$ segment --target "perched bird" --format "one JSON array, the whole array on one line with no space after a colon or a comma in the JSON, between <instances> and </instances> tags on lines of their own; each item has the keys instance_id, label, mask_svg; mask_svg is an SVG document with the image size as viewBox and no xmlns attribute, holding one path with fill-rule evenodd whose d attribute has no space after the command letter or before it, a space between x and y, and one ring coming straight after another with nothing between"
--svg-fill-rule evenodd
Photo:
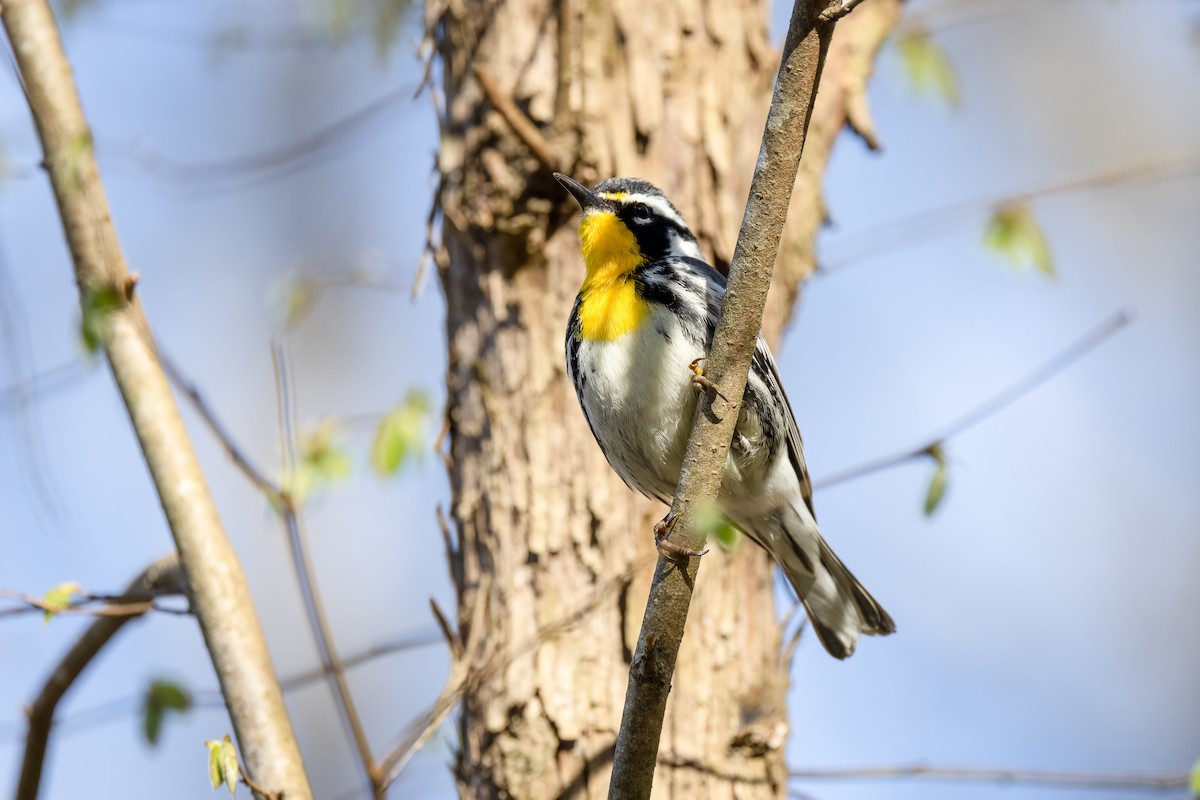
<instances>
[{"instance_id":1,"label":"perched bird","mask_svg":"<svg viewBox=\"0 0 1200 800\"><path fill-rule=\"evenodd\" d=\"M670 505L678 480L697 400L697 385L714 392L720 389L702 379L699 365L708 353L724 297L726 279L703 260L697 241L680 214L658 188L638 178L613 178L591 189L557 172L555 176L583 210L579 233L586 274L568 321L565 347L568 372L593 435L611 466L630 487ZM772 555L805 605L819 639L831 655L842 660L854 652L860 634L885 635L895 631L894 621L846 568L823 539L816 522L800 434L770 350L759 335L721 487L720 507L733 523Z\"/></svg>"}]
</instances>

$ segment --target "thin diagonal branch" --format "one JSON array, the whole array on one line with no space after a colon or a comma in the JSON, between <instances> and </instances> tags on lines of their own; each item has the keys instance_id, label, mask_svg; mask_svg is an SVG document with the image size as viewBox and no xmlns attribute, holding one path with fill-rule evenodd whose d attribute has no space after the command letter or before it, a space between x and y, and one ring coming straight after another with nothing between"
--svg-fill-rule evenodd
<instances>
[{"instance_id":1,"label":"thin diagonal branch","mask_svg":"<svg viewBox=\"0 0 1200 800\"><path fill-rule=\"evenodd\" d=\"M134 291L135 280L126 267L94 155L93 141L50 6L46 0L5 0L0 11L14 53L44 153L44 162L57 202L85 310L92 296L110 297L112 309L103 315L102 336L105 352L169 524L193 597L193 603L248 769L268 788L293 800L308 800L312 793L245 575L225 532L195 452L155 352L152 335Z\"/></svg>"},{"instance_id":2,"label":"thin diagonal branch","mask_svg":"<svg viewBox=\"0 0 1200 800\"><path fill-rule=\"evenodd\" d=\"M279 514L287 539L290 555L308 620L321 664L321 674L328 679L335 707L347 738L354 745L365 776L373 791L378 791L378 769L345 675L345 665L339 657L316 585L306 538L303 531L300 508L292 494L266 476L239 447L197 387L166 356L161 356L164 370L171 380L184 394L236 466L267 499ZM272 342L272 354L280 409L281 433L285 470L293 469L293 435L290 377L286 367L287 355L280 343Z\"/></svg>"},{"instance_id":3,"label":"thin diagonal branch","mask_svg":"<svg viewBox=\"0 0 1200 800\"><path fill-rule=\"evenodd\" d=\"M442 692L428 710L410 723L400 740L380 761L382 789L386 790L397 778L418 750L427 743L464 694L511 666L513 662L571 629L604 603L610 595L626 589L633 576L649 565L649 559L637 559L626 570L597 585L586 600L558 619L541 626L530 639L497 653L472 672L464 672L465 665L478 662L470 654L456 651L457 636L453 636L451 673ZM484 605L475 606L477 615L471 624L484 624ZM474 638L475 646L481 646L482 639Z\"/></svg>"},{"instance_id":4,"label":"thin diagonal branch","mask_svg":"<svg viewBox=\"0 0 1200 800\"><path fill-rule=\"evenodd\" d=\"M144 701L144 695L138 695L116 698L77 712L67 718L55 721L53 726L59 736L70 735L123 717L140 709ZM385 656L435 644L444 641L442 634L436 629L430 629L384 641L343 659L342 666L347 671ZM319 667L281 679L281 687L286 692L302 688L325 678L327 674L325 669ZM193 707L217 708L224 706L224 700L219 690L202 690L193 694ZM0 724L0 740L18 736L24 729L24 723L7 722Z\"/></svg>"},{"instance_id":5,"label":"thin diagonal branch","mask_svg":"<svg viewBox=\"0 0 1200 800\"><path fill-rule=\"evenodd\" d=\"M1185 773L1166 775L1131 773L1080 773L1049 771L943 767L915 764L909 765L840 769L819 769L793 770L789 772L789 779L818 780L889 780L905 778L915 778L946 781L996 783L1044 787L1165 791L1176 791L1187 787L1190 777Z\"/></svg>"},{"instance_id":6,"label":"thin diagonal branch","mask_svg":"<svg viewBox=\"0 0 1200 800\"><path fill-rule=\"evenodd\" d=\"M1029 203L1043 198L1096 189L1107 189L1175 180L1200 174L1200 152L1155 161L1128 165L1103 171L1093 175L1046 184L1031 190L1006 196L960 201L885 224L856 235L843 247L834 249L828 257L821 259L817 275L830 275L873 256L904 246L928 240L944 232L951 225L978 217L998 208Z\"/></svg>"},{"instance_id":7,"label":"thin diagonal branch","mask_svg":"<svg viewBox=\"0 0 1200 800\"><path fill-rule=\"evenodd\" d=\"M105 153L112 151L125 158L148 174L165 182L208 193L241 189L278 179L310 166L331 155L335 149L369 128L387 112L412 98L413 87L408 85L390 91L345 115L290 143L249 154L223 159L189 161L175 158L134 143L101 142Z\"/></svg>"},{"instance_id":8,"label":"thin diagonal branch","mask_svg":"<svg viewBox=\"0 0 1200 800\"><path fill-rule=\"evenodd\" d=\"M16 408L43 395L65 388L89 377L93 374L88 365L78 360L68 362L32 375L25 380L0 389L0 413L4 413L11 409Z\"/></svg>"},{"instance_id":9,"label":"thin diagonal branch","mask_svg":"<svg viewBox=\"0 0 1200 800\"><path fill-rule=\"evenodd\" d=\"M302 524L301 511L290 492L273 486L286 533L293 570L297 578L310 628L317 648L323 672L327 676L338 713L347 736L356 748L361 766L369 786L376 797L382 796L378 768L345 675L345 670L335 646L317 586L307 541ZM293 407L287 355L281 343L276 340L272 344L272 356L282 412L285 418L284 430L286 437L283 448L289 469L293 466L288 455L294 452L293 428L290 419Z\"/></svg>"},{"instance_id":10,"label":"thin diagonal branch","mask_svg":"<svg viewBox=\"0 0 1200 800\"><path fill-rule=\"evenodd\" d=\"M552 172L560 169L559 158L530 119L516 104L513 99L501 91L488 71L482 65L475 65L474 70L475 78L494 109L503 117L513 131L531 151L546 170Z\"/></svg>"},{"instance_id":11,"label":"thin diagonal branch","mask_svg":"<svg viewBox=\"0 0 1200 800\"><path fill-rule=\"evenodd\" d=\"M159 593L107 596L86 594L64 606L55 605L35 596L0 588L0 598L11 600L20 605L0 610L0 618L20 616L32 613L55 614L78 614L97 617L126 618L141 616L152 610L171 614L190 615L189 611L160 607L154 602Z\"/></svg>"},{"instance_id":12,"label":"thin diagonal branch","mask_svg":"<svg viewBox=\"0 0 1200 800\"><path fill-rule=\"evenodd\" d=\"M865 463L814 481L814 489L821 489L887 469L912 460L932 456L935 450L944 447L947 441L1010 406L1090 353L1136 319L1133 311L1121 310L1064 350L1010 386L964 414L936 435L914 448Z\"/></svg>"},{"instance_id":13,"label":"thin diagonal branch","mask_svg":"<svg viewBox=\"0 0 1200 800\"><path fill-rule=\"evenodd\" d=\"M699 551L705 534L692 524L698 510L716 498L762 319L769 287L824 62L835 23L820 19L832 6L820 0L795 1L761 147L736 248L721 313L706 366L706 373L733 402L700 399L696 410L672 510L683 534L675 543L686 551ZM699 557L676 560L660 556L630 669L626 698L615 750L609 799L649 798L667 700L699 565Z\"/></svg>"},{"instance_id":14,"label":"thin diagonal branch","mask_svg":"<svg viewBox=\"0 0 1200 800\"><path fill-rule=\"evenodd\" d=\"M277 507L283 505L282 492L263 472L250 461L220 421L195 384L186 378L167 355L159 349L159 360L168 379L182 392L221 445L234 465Z\"/></svg>"},{"instance_id":15,"label":"thin diagonal branch","mask_svg":"<svg viewBox=\"0 0 1200 800\"><path fill-rule=\"evenodd\" d=\"M29 720L21 771L15 798L19 800L36 800L38 794L49 737L58 703L99 652L122 628L133 617L125 615L100 617L88 627L51 672L35 700L30 705L27 712ZM173 553L149 565L127 587L125 595L148 597L185 591L184 579L177 554Z\"/></svg>"},{"instance_id":16,"label":"thin diagonal branch","mask_svg":"<svg viewBox=\"0 0 1200 800\"><path fill-rule=\"evenodd\" d=\"M306 537L303 530L300 507L291 493L269 478L264 471L255 465L237 444L195 384L186 378L165 355L162 359L164 370L171 380L184 394L235 465L267 499L279 514L287 540L294 571L321 665L319 675L327 678L337 712L347 738L355 747L363 772L372 791L378 791L377 766L345 675L346 663L339 657L317 588ZM290 420L293 412L290 377L287 367L287 355L282 345L276 341L271 346L279 402L285 470L293 469L293 427Z\"/></svg>"}]
</instances>

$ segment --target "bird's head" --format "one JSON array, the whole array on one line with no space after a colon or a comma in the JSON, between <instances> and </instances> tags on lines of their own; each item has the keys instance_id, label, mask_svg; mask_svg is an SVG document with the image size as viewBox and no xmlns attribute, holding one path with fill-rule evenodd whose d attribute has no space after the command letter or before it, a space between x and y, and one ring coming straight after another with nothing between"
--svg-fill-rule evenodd
<instances>
[{"instance_id":1,"label":"bird's head","mask_svg":"<svg viewBox=\"0 0 1200 800\"><path fill-rule=\"evenodd\" d=\"M646 181L635 178L611 178L590 189L561 173L555 173L554 177L575 199L583 213L579 229L581 248L589 279L622 276L647 263L671 256L702 257L697 241L679 212L658 188Z\"/></svg>"}]
</instances>

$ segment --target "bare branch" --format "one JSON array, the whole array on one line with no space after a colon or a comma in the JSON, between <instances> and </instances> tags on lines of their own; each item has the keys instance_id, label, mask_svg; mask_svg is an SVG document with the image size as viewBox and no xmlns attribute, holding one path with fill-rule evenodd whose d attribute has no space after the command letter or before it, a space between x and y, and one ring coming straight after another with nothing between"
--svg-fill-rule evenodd
<instances>
[{"instance_id":1,"label":"bare branch","mask_svg":"<svg viewBox=\"0 0 1200 800\"><path fill-rule=\"evenodd\" d=\"M123 717L140 709L144 699L142 694L117 698L78 712L65 719L55 721L53 726L60 736L73 734ZM385 656L444 642L442 634L436 629L431 629L425 631L409 634L379 643L365 650L343 659L342 666L347 671ZM302 688L325 678L328 672L322 668L316 668L282 679L281 687L286 692ZM215 708L224 706L224 700L219 690L204 690L193 694L193 706ZM0 740L18 735L24 728L24 723L0 723Z\"/></svg>"},{"instance_id":2,"label":"bare branch","mask_svg":"<svg viewBox=\"0 0 1200 800\"><path fill-rule=\"evenodd\" d=\"M48 603L42 598L20 592L0 588L0 597L17 602L18 606L0 610L0 618L18 616L38 612L49 614L78 614L99 617L129 618L139 616L151 611L189 615L189 611L166 608L157 606L152 596L144 593L132 595L103 596L84 593L77 599L64 606Z\"/></svg>"},{"instance_id":3,"label":"bare branch","mask_svg":"<svg viewBox=\"0 0 1200 800\"><path fill-rule=\"evenodd\" d=\"M463 694L511 666L513 662L550 640L570 630L593 611L600 607L607 597L626 588L634 576L649 564L649 559L636 559L627 570L597 585L586 601L564 616L539 628L535 635L528 640L494 655L473 672L463 673L464 666L477 662L471 653L452 653L451 673L441 694L428 710L410 723L401 739L381 760L382 789L386 790L398 777L412 757L429 739L454 708ZM482 603L475 607L477 614L481 615L486 608ZM471 641L477 647L482 645L482 639L474 636ZM480 615L471 624L483 624L483 619Z\"/></svg>"},{"instance_id":4,"label":"bare branch","mask_svg":"<svg viewBox=\"0 0 1200 800\"><path fill-rule=\"evenodd\" d=\"M912 449L856 466L813 482L814 489L821 489L883 470L912 460L931 456L936 449L944 446L948 440L1005 409L1066 369L1098 347L1133 321L1136 317L1132 311L1121 310L1054 357L1006 389L967 412L944 429L941 433Z\"/></svg>"},{"instance_id":5,"label":"bare branch","mask_svg":"<svg viewBox=\"0 0 1200 800\"><path fill-rule=\"evenodd\" d=\"M1047 8L1042 0L968 0L947 0L940 3L934 2L915 7L902 23L896 32L897 38L915 30L940 33L959 28L993 21L1007 16L1043 11ZM1111 7L1110 0L1078 0L1079 3L1097 4L1102 3Z\"/></svg>"},{"instance_id":6,"label":"bare branch","mask_svg":"<svg viewBox=\"0 0 1200 800\"><path fill-rule=\"evenodd\" d=\"M820 14L819 19L822 22L832 22L842 18L848 14L863 1L861 0L840 0L837 4L830 6Z\"/></svg>"},{"instance_id":7,"label":"bare branch","mask_svg":"<svg viewBox=\"0 0 1200 800\"><path fill-rule=\"evenodd\" d=\"M281 490L260 469L255 466L237 445L222 424L195 384L186 378L170 358L160 349L158 353L160 362L167 377L187 398L193 407L221 445L232 462L277 508L283 505Z\"/></svg>"},{"instance_id":8,"label":"bare branch","mask_svg":"<svg viewBox=\"0 0 1200 800\"><path fill-rule=\"evenodd\" d=\"M1029 191L1007 196L962 201L879 226L855 236L850 243L821 261L817 275L829 275L872 256L903 246L925 241L944 232L948 226L968 220L1005 206L1017 205L1048 197L1095 189L1106 189L1173 180L1200 174L1200 152L1153 162L1130 165L1075 179L1048 184Z\"/></svg>"},{"instance_id":9,"label":"bare branch","mask_svg":"<svg viewBox=\"0 0 1200 800\"><path fill-rule=\"evenodd\" d=\"M700 551L705 533L694 528L694 514L717 496L765 306L768 291L823 65L835 22L820 20L828 4L817 0L796 0L745 212L735 251L721 314L706 365L706 375L736 402L698 401L672 511L683 533L674 544L686 551ZM696 556L676 561L660 555L631 667L609 791L610 800L650 797L667 698L700 562Z\"/></svg>"},{"instance_id":10,"label":"bare branch","mask_svg":"<svg viewBox=\"0 0 1200 800\"><path fill-rule=\"evenodd\" d=\"M100 617L88 627L53 669L36 698L28 707L28 729L21 771L15 798L19 800L35 800L38 794L46 751L55 711L60 700L103 647L112 639L132 616L126 615ZM177 554L173 553L150 565L131 581L124 594L129 596L150 597L185 591L185 583Z\"/></svg>"},{"instance_id":11,"label":"bare branch","mask_svg":"<svg viewBox=\"0 0 1200 800\"><path fill-rule=\"evenodd\" d=\"M1014 784L1047 787L1171 791L1188 787L1189 776L1185 773L1166 775L1119 773L1114 774L942 767L917 764L911 765L872 767L852 769L827 769L793 770L789 772L789 779L820 780L887 780L905 778L917 778L934 780Z\"/></svg>"},{"instance_id":12,"label":"bare branch","mask_svg":"<svg viewBox=\"0 0 1200 800\"><path fill-rule=\"evenodd\" d=\"M496 111L503 117L513 131L529 148L546 170L552 172L559 169L559 158L530 119L516 104L511 97L501 91L491 76L482 65L474 65L474 74L488 100Z\"/></svg>"},{"instance_id":13,"label":"bare branch","mask_svg":"<svg viewBox=\"0 0 1200 800\"><path fill-rule=\"evenodd\" d=\"M366 130L387 112L412 98L413 86L407 85L391 91L291 143L232 158L208 160L186 160L173 157L136 143L101 142L104 152L119 155L146 173L165 182L208 193L241 189L280 179L315 164L351 139Z\"/></svg>"},{"instance_id":14,"label":"bare branch","mask_svg":"<svg viewBox=\"0 0 1200 800\"><path fill-rule=\"evenodd\" d=\"M103 317L105 351L160 499L193 594L193 604L249 770L274 791L284 793L291 800L311 798L311 790L245 576L225 532L193 448L156 355L152 337L123 258L94 155L92 139L51 10L46 0L5 0L0 11L20 72L45 155L43 160L55 194L83 300L102 293L113 298L115 307Z\"/></svg>"},{"instance_id":15,"label":"bare branch","mask_svg":"<svg viewBox=\"0 0 1200 800\"><path fill-rule=\"evenodd\" d=\"M317 648L323 671L328 679L337 710L347 736L355 746L367 783L376 796L382 796L380 773L346 679L344 667L334 644L311 564L311 556L302 525L300 508L288 491L273 487L279 502L277 506L284 524L293 570L297 578L310 628ZM280 406L285 416L290 417L292 407L289 374L286 367L288 360L282 344L275 340L271 345L277 390L281 393ZM294 451L293 428L285 422L284 430L287 438L283 445L285 457Z\"/></svg>"},{"instance_id":16,"label":"bare branch","mask_svg":"<svg viewBox=\"0 0 1200 800\"><path fill-rule=\"evenodd\" d=\"M161 357L166 373L185 395L236 466L264 495L280 515L309 624L322 666L319 674L327 678L337 711L347 738L355 747L365 776L373 791L378 791L378 771L368 740L345 676L345 666L337 652L316 584L307 543L302 524L300 508L294 497L251 462L234 440L196 386L184 377L169 359ZM290 420L292 410L290 377L287 368L287 355L282 345L277 340L271 345L282 427L282 442L286 468L291 470L290 458L293 451L294 433Z\"/></svg>"},{"instance_id":17,"label":"bare branch","mask_svg":"<svg viewBox=\"0 0 1200 800\"><path fill-rule=\"evenodd\" d=\"M87 364L77 360L73 360L30 376L25 380L0 389L0 413L16 408L40 395L50 393L67 387L89 377L92 373Z\"/></svg>"}]
</instances>

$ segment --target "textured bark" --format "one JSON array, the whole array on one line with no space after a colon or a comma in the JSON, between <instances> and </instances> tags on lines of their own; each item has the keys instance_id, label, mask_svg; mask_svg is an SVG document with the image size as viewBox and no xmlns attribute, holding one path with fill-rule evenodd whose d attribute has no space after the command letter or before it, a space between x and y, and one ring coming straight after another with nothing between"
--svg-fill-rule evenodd
<instances>
[{"instance_id":1,"label":"textured bark","mask_svg":"<svg viewBox=\"0 0 1200 800\"><path fill-rule=\"evenodd\" d=\"M449 433L455 534L451 567L458 593L459 657L484 678L470 683L463 697L458 778L463 797L605 797L630 657L642 615L654 557L650 527L666 510L635 495L611 472L588 430L565 374L562 346L566 317L583 276L570 203L550 177L544 143L564 171L587 183L613 175L638 175L660 185L683 211L719 267L731 259L779 58L767 42L763 3L686 0L646 3L569 0L453 0L427 9L443 69L445 93L438 201L443 214L441 278L447 300ZM772 591L772 566L764 554L748 543L731 554L711 553L696 591L664 728L654 797L765 798L785 795L786 671ZM865 127L862 91L874 53L898 15L898 0L872 0L837 25L764 326L775 339L813 262L810 246L823 216L818 183L833 141L851 113ZM478 71L530 118L543 143L514 128L481 86ZM573 625L544 631L586 607Z\"/></svg>"}]
</instances>

